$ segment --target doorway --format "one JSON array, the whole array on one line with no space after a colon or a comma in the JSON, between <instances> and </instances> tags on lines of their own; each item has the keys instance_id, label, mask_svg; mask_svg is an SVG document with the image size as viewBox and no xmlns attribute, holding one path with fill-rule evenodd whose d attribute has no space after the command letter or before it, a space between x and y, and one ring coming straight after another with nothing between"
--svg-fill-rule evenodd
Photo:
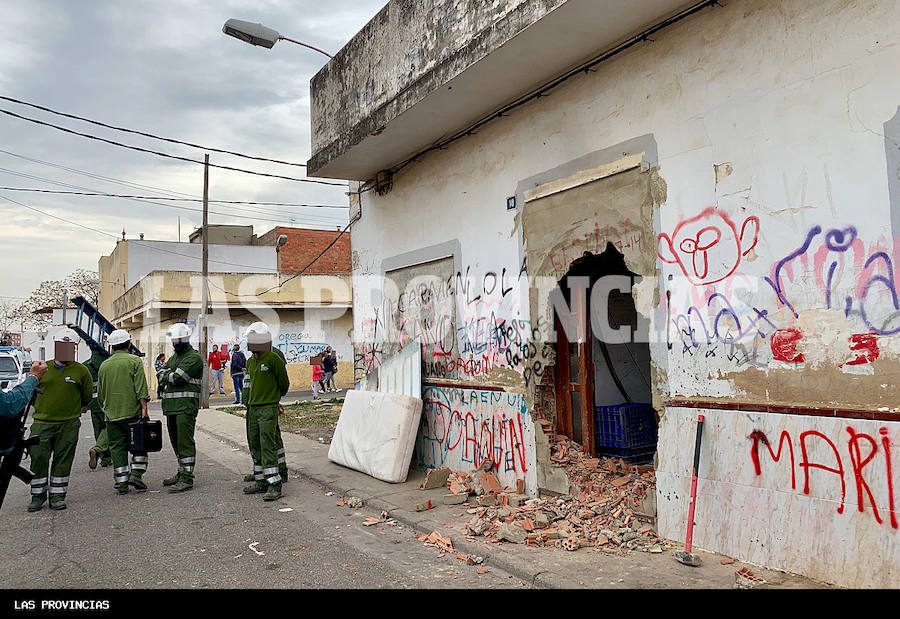
<instances>
[{"instance_id":1,"label":"doorway","mask_svg":"<svg viewBox=\"0 0 900 619\"><path fill-rule=\"evenodd\" d=\"M619 456L640 464L652 459L656 443L656 416L651 407L650 352L647 334L648 325L640 320L634 304L631 289L642 277L628 269L623 255L610 242L601 254L586 253L574 262L558 282L563 296L575 318L570 324L569 333L563 328L559 316L555 317L556 335L556 377L557 431L583 446L593 456L604 455ZM609 341L593 329L592 312L607 310L606 320L612 329L623 329L630 335L624 343ZM611 275L624 276L630 283L626 290L612 290L606 300L591 299L596 281ZM587 278L588 288L570 287L570 277Z\"/></svg>"}]
</instances>

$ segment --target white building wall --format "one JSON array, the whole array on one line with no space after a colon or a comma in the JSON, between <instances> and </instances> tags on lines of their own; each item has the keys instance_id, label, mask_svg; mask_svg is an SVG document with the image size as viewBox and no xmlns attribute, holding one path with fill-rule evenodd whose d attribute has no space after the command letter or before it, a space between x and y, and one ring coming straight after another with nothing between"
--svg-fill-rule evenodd
<instances>
[{"instance_id":1,"label":"white building wall","mask_svg":"<svg viewBox=\"0 0 900 619\"><path fill-rule=\"evenodd\" d=\"M202 244L159 241L150 241L128 240L128 265L127 290L153 271L202 272ZM240 272L245 273L277 273L277 255L273 246L216 245L212 243L209 247L209 272L214 273Z\"/></svg>"},{"instance_id":2,"label":"white building wall","mask_svg":"<svg viewBox=\"0 0 900 619\"><path fill-rule=\"evenodd\" d=\"M715 397L736 401L858 408L866 413L896 410L900 340L896 335L897 252L889 185L899 181L885 158L899 136L885 138L885 126L899 112L900 84L895 78L900 61L900 3L826 0L736 0L696 15L654 35L654 41L633 48L443 150L433 152L399 172L388 195L362 194L362 218L352 226L354 276L378 274L385 259L446 243L458 243L458 269L472 277L476 297L487 273L519 274L523 252L519 212L505 209L521 182L599 152L649 136L657 151L643 156L666 183L666 197L647 235L673 234L714 206L703 225L716 226L726 240L708 252L706 274L660 261L637 295L638 308L670 337L653 348L659 399ZM750 476L746 461L753 424L737 411L712 412L705 443L698 517L718 520L698 522L698 546L748 560L857 586L897 585L897 528L856 512L856 476L844 460L848 506L838 515L831 494L785 492L783 479ZM666 408L660 438L659 498L661 535L682 540L687 507L684 495L693 456L684 414ZM530 320L522 290L496 291L468 304L457 291L457 327L463 330L469 313L495 310L511 319ZM872 437L880 464L892 451L894 504L900 499L900 422L888 416L877 423L847 423ZM795 417L774 412L759 415L769 433L790 427L792 436L806 428L826 434L846 455L848 432L826 416ZM355 286L355 334L360 341L373 331L376 305ZM738 252L722 214L748 232ZM675 329L671 320L683 314L694 320L693 331ZM883 515L889 488L879 485L879 509ZM357 349L357 359L377 365L377 356ZM888 450L880 442L882 426L887 432ZM771 537L777 542L763 545L752 540ZM878 476L872 463L862 476Z\"/></svg>"}]
</instances>

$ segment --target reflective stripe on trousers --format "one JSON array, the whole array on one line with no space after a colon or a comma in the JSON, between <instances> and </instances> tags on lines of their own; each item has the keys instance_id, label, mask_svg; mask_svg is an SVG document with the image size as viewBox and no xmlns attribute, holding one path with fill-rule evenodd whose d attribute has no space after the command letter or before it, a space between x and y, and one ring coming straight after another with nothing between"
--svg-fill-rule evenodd
<instances>
[{"instance_id":1,"label":"reflective stripe on trousers","mask_svg":"<svg viewBox=\"0 0 900 619\"><path fill-rule=\"evenodd\" d=\"M31 494L36 495L40 495L46 493L49 479L48 477L43 477L41 478L33 478L31 482Z\"/></svg>"}]
</instances>

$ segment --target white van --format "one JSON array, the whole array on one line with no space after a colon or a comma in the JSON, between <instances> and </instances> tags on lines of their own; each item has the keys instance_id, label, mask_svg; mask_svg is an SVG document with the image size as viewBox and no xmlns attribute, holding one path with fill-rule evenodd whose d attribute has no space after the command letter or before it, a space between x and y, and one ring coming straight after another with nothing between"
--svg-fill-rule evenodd
<instances>
[{"instance_id":1,"label":"white van","mask_svg":"<svg viewBox=\"0 0 900 619\"><path fill-rule=\"evenodd\" d=\"M30 352L20 348L8 347L0 347L0 388L3 391L8 391L18 385L25 380L30 369L32 362Z\"/></svg>"}]
</instances>

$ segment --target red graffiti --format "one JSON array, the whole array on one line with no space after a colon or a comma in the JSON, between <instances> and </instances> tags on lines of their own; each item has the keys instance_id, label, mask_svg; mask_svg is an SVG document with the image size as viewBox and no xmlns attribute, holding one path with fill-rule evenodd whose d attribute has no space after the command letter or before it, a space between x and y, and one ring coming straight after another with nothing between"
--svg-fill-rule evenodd
<instances>
[{"instance_id":1,"label":"red graffiti","mask_svg":"<svg viewBox=\"0 0 900 619\"><path fill-rule=\"evenodd\" d=\"M801 353L797 351L798 344L803 337L802 333L799 329L791 328L789 329L780 329L773 333L771 337L770 346L775 360L790 363L805 363L805 356Z\"/></svg>"},{"instance_id":2,"label":"red graffiti","mask_svg":"<svg viewBox=\"0 0 900 619\"><path fill-rule=\"evenodd\" d=\"M779 441L777 453L773 451L771 446L764 432L759 431L755 431L749 437L754 440L751 449L751 458L753 462L755 471L757 476L761 475L761 466L759 456L759 443L762 442L767 448L772 458L776 463L780 461L782 451L785 441L790 452L791 460L791 477L792 489L796 489L794 450L791 441L791 437L787 431L782 431Z\"/></svg>"},{"instance_id":3,"label":"red graffiti","mask_svg":"<svg viewBox=\"0 0 900 619\"><path fill-rule=\"evenodd\" d=\"M885 454L887 471L887 480L889 496L889 508L891 520L891 525L894 529L898 529L898 522L896 514L894 498L892 469L891 460L891 454L890 441L887 428L880 428L879 432L882 437L882 443Z\"/></svg>"},{"instance_id":4,"label":"red graffiti","mask_svg":"<svg viewBox=\"0 0 900 619\"><path fill-rule=\"evenodd\" d=\"M866 503L870 503L875 520L881 525L884 521L877 507L878 501L864 474L864 470L868 467L870 480L875 462L880 462L879 453L883 453L887 480L888 503L890 515L890 526L895 530L899 528L895 504L891 450L891 443L887 428L880 428L878 432L881 436L880 449L878 440L867 434L858 432L848 425L845 429L850 437L847 444L847 453L850 459L851 469L856 488L856 499L858 512L864 513ZM819 431L807 431L800 434L799 442L802 456L799 465L804 471L805 476L803 492L806 496L811 494L811 469L821 470L839 476L841 483L841 500L836 512L843 515L846 496L845 469L841 454L834 442ZM778 463L781 459L786 444L791 457L791 479L792 489L796 490L794 452L790 435L786 430L781 432L777 451L774 451L765 433L756 429L749 437L752 441L750 455L756 476L762 476L762 469L759 452L760 443L766 446L773 461ZM808 447L811 436L817 438L830 448L834 455L835 461L834 467L829 463L811 462ZM868 449L864 455L861 444L867 445Z\"/></svg>"},{"instance_id":5,"label":"red graffiti","mask_svg":"<svg viewBox=\"0 0 900 619\"><path fill-rule=\"evenodd\" d=\"M834 473L840 476L842 489L840 505L837 510L839 514L843 514L846 494L846 485L844 475L844 470L840 455L836 447L828 437L817 431L807 431L800 434L800 441L802 456L802 460L800 466L804 468L805 477L804 494L810 495L810 478L809 469L812 468ZM837 468L835 469L820 463L813 463L809 462L806 441L807 436L815 436L824 440L831 448L834 453L837 463Z\"/></svg>"},{"instance_id":6,"label":"red graffiti","mask_svg":"<svg viewBox=\"0 0 900 619\"><path fill-rule=\"evenodd\" d=\"M849 340L851 345L849 350L860 353L854 359L841 365L856 366L869 364L879 358L880 354L877 338L877 334L871 333L865 334L855 334L850 336Z\"/></svg>"},{"instance_id":7,"label":"red graffiti","mask_svg":"<svg viewBox=\"0 0 900 619\"><path fill-rule=\"evenodd\" d=\"M697 216L682 222L676 227L671 236L662 232L657 238L659 258L670 264L678 264L684 274L694 285L706 285L725 280L737 270L743 256L747 255L757 245L759 232L759 219L755 216L747 218L743 223L739 232L734 222L725 214L710 206Z\"/></svg>"},{"instance_id":8,"label":"red graffiti","mask_svg":"<svg viewBox=\"0 0 900 619\"><path fill-rule=\"evenodd\" d=\"M848 443L848 447L854 476L856 482L858 501L858 509L860 513L864 512L863 490L865 490L873 509L875 519L880 525L882 522L873 495L862 473L862 469L874 458L878 449L876 441L870 435L856 433L854 429L848 426L846 429L850 436ZM865 459L861 459L861 452L859 444L860 438L868 441L871 447L869 454Z\"/></svg>"}]
</instances>

